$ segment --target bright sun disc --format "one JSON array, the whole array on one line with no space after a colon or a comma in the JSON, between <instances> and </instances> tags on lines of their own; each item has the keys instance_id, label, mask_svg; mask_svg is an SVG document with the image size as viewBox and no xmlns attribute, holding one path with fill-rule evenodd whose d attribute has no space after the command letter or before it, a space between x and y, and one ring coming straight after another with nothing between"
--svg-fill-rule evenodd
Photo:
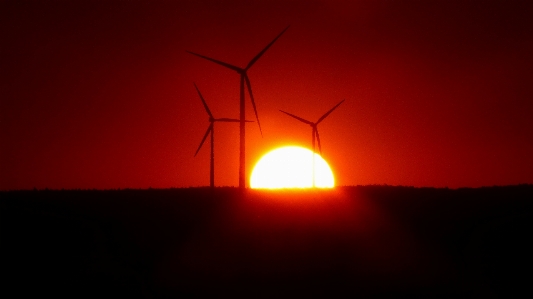
<instances>
[{"instance_id":1,"label":"bright sun disc","mask_svg":"<svg viewBox=\"0 0 533 299\"><path fill-rule=\"evenodd\" d=\"M273 150L266 154L258 161L253 170L250 181L250 186L255 189L264 188L272 189L281 188L309 188L313 187L313 152L308 149L296 146L287 146ZM315 187L324 188L334 188L334 179L333 174L328 164L320 155L315 153L314 156Z\"/></svg>"}]
</instances>

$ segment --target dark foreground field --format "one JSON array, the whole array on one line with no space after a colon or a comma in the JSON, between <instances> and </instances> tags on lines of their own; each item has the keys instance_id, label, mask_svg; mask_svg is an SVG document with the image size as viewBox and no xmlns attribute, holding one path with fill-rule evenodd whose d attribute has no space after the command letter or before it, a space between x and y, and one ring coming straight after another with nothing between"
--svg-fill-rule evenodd
<instances>
[{"instance_id":1,"label":"dark foreground field","mask_svg":"<svg viewBox=\"0 0 533 299\"><path fill-rule=\"evenodd\" d=\"M2 298L52 295L58 297L176 298L233 296L258 298L347 296L365 298L373 297L446 298L471 297L532 297L531 268L533 213L533 185L456 190L379 186L341 187L333 191L315 191L283 193L248 191L242 194L235 188L221 188L213 191L201 188L160 190L80 191L27 191L1 192L1 244Z\"/></svg>"}]
</instances>

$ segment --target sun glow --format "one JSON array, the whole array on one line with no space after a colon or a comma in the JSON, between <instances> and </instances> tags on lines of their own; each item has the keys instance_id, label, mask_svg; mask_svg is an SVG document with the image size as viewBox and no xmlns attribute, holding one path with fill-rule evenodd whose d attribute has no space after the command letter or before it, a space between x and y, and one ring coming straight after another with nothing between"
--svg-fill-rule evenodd
<instances>
[{"instance_id":1,"label":"sun glow","mask_svg":"<svg viewBox=\"0 0 533 299\"><path fill-rule=\"evenodd\" d=\"M271 151L263 156L256 164L252 172L250 183L251 188L257 189L264 188L268 189L287 188L313 188L313 152L308 149L296 146L286 146ZM333 174L328 164L320 155L315 153L314 156L314 171L315 175L314 186L321 188L334 188L334 179Z\"/></svg>"}]
</instances>

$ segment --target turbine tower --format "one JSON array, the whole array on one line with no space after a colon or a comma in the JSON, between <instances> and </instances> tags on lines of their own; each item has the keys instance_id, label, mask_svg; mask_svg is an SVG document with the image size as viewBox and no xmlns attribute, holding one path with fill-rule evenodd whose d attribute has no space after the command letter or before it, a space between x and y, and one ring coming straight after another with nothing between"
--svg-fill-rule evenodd
<instances>
[{"instance_id":1,"label":"turbine tower","mask_svg":"<svg viewBox=\"0 0 533 299\"><path fill-rule=\"evenodd\" d=\"M322 121L341 104L345 101L344 99L341 101L336 105L319 118L316 122L312 122L302 118L290 113L280 110L282 112L304 123L309 124L312 128L312 141L313 163L313 175L312 182L313 188L315 185L315 156L314 158L315 152L315 136L318 143L318 145L320 153L322 153L320 139L317 127L318 124Z\"/></svg>"},{"instance_id":2,"label":"turbine tower","mask_svg":"<svg viewBox=\"0 0 533 299\"><path fill-rule=\"evenodd\" d=\"M213 62L235 71L240 75L240 151L239 182L239 186L242 190L246 186L245 175L245 99L245 81L247 87L261 135L262 137L262 132L253 95L250 81L247 72L251 67L272 45L289 27L288 26L277 36L258 54L251 60L245 68L242 68L208 57L190 51L186 51L189 53L199 57Z\"/></svg>"},{"instance_id":3,"label":"turbine tower","mask_svg":"<svg viewBox=\"0 0 533 299\"><path fill-rule=\"evenodd\" d=\"M199 90L195 83L194 84L196 89L206 111L209 117L210 124L196 152L194 156L196 156L210 133L211 139L211 146L210 169L210 187L213 188L214 186L214 122L241 122L237 119L223 118L217 118L219 119L214 118L202 95ZM250 122L249 120L245 122Z\"/></svg>"}]
</instances>

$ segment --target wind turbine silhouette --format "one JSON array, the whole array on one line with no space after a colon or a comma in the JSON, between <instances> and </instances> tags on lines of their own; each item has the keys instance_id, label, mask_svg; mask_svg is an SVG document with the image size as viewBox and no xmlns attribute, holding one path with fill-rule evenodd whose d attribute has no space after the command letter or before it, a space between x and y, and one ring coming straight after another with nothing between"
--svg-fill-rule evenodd
<instances>
[{"instance_id":1,"label":"wind turbine silhouette","mask_svg":"<svg viewBox=\"0 0 533 299\"><path fill-rule=\"evenodd\" d=\"M210 187L213 188L214 186L214 126L215 122L241 122L237 119L223 118L214 118L212 114L201 93L195 83L194 84L196 89L206 111L209 116L209 120L210 124L196 152L194 156L196 156L207 138L208 135L211 134L211 147L210 168ZM252 122L250 121L244 121L247 122Z\"/></svg>"},{"instance_id":2,"label":"wind turbine silhouette","mask_svg":"<svg viewBox=\"0 0 533 299\"><path fill-rule=\"evenodd\" d=\"M340 105L345 101L344 99L341 101L323 115L315 122L312 122L285 111L281 110L280 111L304 123L309 124L312 128L312 140L313 158L312 183L313 188L315 185L315 156L314 158L315 152L315 136L318 143L319 150L322 155L322 153L320 139L317 127L318 124L322 121Z\"/></svg>"},{"instance_id":3,"label":"wind turbine silhouette","mask_svg":"<svg viewBox=\"0 0 533 299\"><path fill-rule=\"evenodd\" d=\"M261 135L262 137L262 132L253 95L250 81L247 72L251 67L272 45L289 27L288 26L279 34L258 54L251 60L245 68L242 68L205 56L189 51L186 52L213 62L235 71L240 75L240 151L239 182L239 186L241 189L245 188L245 121L245 99L244 84L246 83L249 94Z\"/></svg>"}]
</instances>

